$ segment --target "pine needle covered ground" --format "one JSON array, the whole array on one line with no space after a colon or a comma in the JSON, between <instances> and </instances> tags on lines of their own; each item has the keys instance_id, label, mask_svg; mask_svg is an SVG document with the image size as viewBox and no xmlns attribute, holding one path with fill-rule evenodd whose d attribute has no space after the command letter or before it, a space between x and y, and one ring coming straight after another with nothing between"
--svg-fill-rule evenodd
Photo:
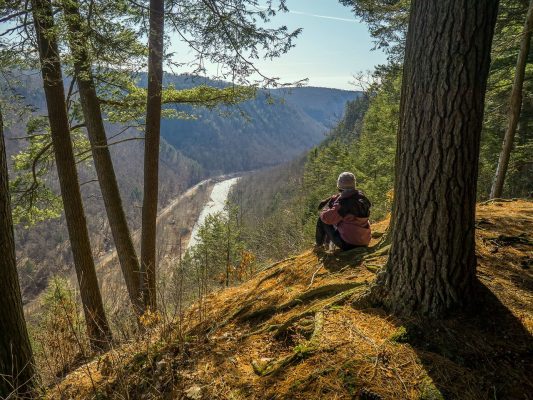
<instances>
[{"instance_id":1,"label":"pine needle covered ground","mask_svg":"<svg viewBox=\"0 0 533 400\"><path fill-rule=\"evenodd\" d=\"M477 301L481 306L474 311L438 322L391 317L380 309L362 309L352 302L374 278L376 269L386 261L386 248L376 254L324 254L319 257L310 251L273 265L242 285L215 293L189 310L181 334L178 324L158 328L143 342L123 346L78 369L49 391L48 398L179 399L513 399L533 399L533 275L531 270L533 257L533 202L519 201L486 203L478 207L477 239L479 290ZM375 230L385 230L386 222L375 226Z\"/></svg>"}]
</instances>

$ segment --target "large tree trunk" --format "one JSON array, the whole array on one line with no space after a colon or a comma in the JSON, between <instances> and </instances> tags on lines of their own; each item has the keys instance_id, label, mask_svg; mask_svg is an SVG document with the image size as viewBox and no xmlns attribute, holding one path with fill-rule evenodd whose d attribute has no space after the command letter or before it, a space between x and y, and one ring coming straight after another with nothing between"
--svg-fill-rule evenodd
<instances>
[{"instance_id":1,"label":"large tree trunk","mask_svg":"<svg viewBox=\"0 0 533 400\"><path fill-rule=\"evenodd\" d=\"M11 395L16 398L22 398L33 397L34 369L32 352L24 318L20 289L16 265L15 248L8 181L8 173L3 128L3 119L0 109L0 255L0 269L2 278L0 282L0 332L0 398L7 398Z\"/></svg>"},{"instance_id":2,"label":"large tree trunk","mask_svg":"<svg viewBox=\"0 0 533 400\"><path fill-rule=\"evenodd\" d=\"M520 48L517 60L514 80L510 99L509 118L499 159L490 195L490 198L499 198L502 196L504 183L508 167L510 156L514 141L515 134L520 117L520 113L522 105L522 96L525 73L533 29L533 0L530 1L521 41Z\"/></svg>"},{"instance_id":3,"label":"large tree trunk","mask_svg":"<svg viewBox=\"0 0 533 400\"><path fill-rule=\"evenodd\" d=\"M138 314L143 311L140 289L139 263L130 233L125 215L113 165L108 146L101 109L95 86L90 59L86 44L86 36L82 24L78 2L74 0L68 0L63 2L69 34L69 42L74 61L74 66L85 123L92 148L92 154L108 218L127 289L135 310Z\"/></svg>"},{"instance_id":4,"label":"large tree trunk","mask_svg":"<svg viewBox=\"0 0 533 400\"><path fill-rule=\"evenodd\" d=\"M150 21L148 71L148 82L145 137L144 172L144 189L142 213L141 258L141 267L143 274L143 293L145 308L156 310L156 225L158 201L158 177L161 107L161 100L163 68L164 0L150 0Z\"/></svg>"},{"instance_id":5,"label":"large tree trunk","mask_svg":"<svg viewBox=\"0 0 533 400\"><path fill-rule=\"evenodd\" d=\"M32 0L32 10L37 37L41 64L41 69L57 169L71 247L83 305L88 334L91 346L95 350L107 349L111 340L111 332L107 321L97 280L78 180L77 172L70 134L59 53L54 27L52 8L50 0Z\"/></svg>"},{"instance_id":6,"label":"large tree trunk","mask_svg":"<svg viewBox=\"0 0 533 400\"><path fill-rule=\"evenodd\" d=\"M400 313L417 313L434 316L439 316L454 308L463 306L470 299L475 281L476 267L474 222L479 149L486 85L490 61L491 44L499 0L413 0L411 9L404 68L396 162L395 192L391 232L391 247L389 259L372 290L372 296L392 311Z\"/></svg>"}]
</instances>

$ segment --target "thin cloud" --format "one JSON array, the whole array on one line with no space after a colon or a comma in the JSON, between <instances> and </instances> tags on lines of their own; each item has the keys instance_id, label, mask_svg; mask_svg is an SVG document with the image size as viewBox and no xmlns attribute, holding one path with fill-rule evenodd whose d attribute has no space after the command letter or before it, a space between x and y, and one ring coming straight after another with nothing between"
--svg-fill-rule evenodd
<instances>
[{"instance_id":1,"label":"thin cloud","mask_svg":"<svg viewBox=\"0 0 533 400\"><path fill-rule=\"evenodd\" d=\"M347 22L356 23L355 19L344 18L331 16L323 15L312 14L304 12L290 10L289 13L300 15L308 16L318 18L334 20Z\"/></svg>"}]
</instances>

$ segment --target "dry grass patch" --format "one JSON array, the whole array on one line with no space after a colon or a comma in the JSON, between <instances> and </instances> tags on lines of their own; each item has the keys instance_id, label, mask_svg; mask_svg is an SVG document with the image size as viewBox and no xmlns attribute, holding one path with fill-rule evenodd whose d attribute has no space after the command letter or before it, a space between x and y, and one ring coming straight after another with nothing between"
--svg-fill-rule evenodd
<instances>
[{"instance_id":1,"label":"dry grass patch","mask_svg":"<svg viewBox=\"0 0 533 400\"><path fill-rule=\"evenodd\" d=\"M527 399L533 392L531 373L533 369L533 309L531 260L532 256L533 206L528 200L480 205L478 209L478 247L480 288L476 310L439 321L395 318L378 309L355 307L353 301L372 281L375 269L386 262L386 254L365 258L332 254L318 256L309 251L274 265L244 284L210 295L204 304L202 320L197 305L188 311L185 338L180 341L170 333L163 341L155 332L142 351L128 348L117 351L135 355L116 365L108 376L96 382L97 392L105 398L232 399L390 399ZM89 389L73 374L51 392L79 398L94 398L95 390ZM94 361L89 368L100 368Z\"/></svg>"}]
</instances>

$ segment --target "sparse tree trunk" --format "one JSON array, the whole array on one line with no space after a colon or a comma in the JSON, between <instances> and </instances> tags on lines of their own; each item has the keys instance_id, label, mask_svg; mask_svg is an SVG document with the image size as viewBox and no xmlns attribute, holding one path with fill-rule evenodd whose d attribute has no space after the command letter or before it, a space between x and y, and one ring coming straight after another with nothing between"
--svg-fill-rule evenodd
<instances>
[{"instance_id":1,"label":"sparse tree trunk","mask_svg":"<svg viewBox=\"0 0 533 400\"><path fill-rule=\"evenodd\" d=\"M148 73L147 105L146 114L144 167L144 191L142 213L141 253L141 263L144 307L155 311L156 307L156 231L158 200L158 178L161 108L161 102L163 71L163 45L164 23L164 0L150 0Z\"/></svg>"},{"instance_id":2,"label":"sparse tree trunk","mask_svg":"<svg viewBox=\"0 0 533 400\"><path fill-rule=\"evenodd\" d=\"M231 233L231 222L229 212L228 212L227 233L226 254L226 277L225 286L229 288L230 280L230 251L231 245L230 241Z\"/></svg>"},{"instance_id":3,"label":"sparse tree trunk","mask_svg":"<svg viewBox=\"0 0 533 400\"><path fill-rule=\"evenodd\" d=\"M487 78L489 69L491 45L499 0L415 0L412 2L405 57L396 162L395 191L391 232L391 248L388 261L372 289L371 296L393 312L409 314L422 314L435 317L467 304L473 292L476 270L474 222L479 149Z\"/></svg>"},{"instance_id":4,"label":"sparse tree trunk","mask_svg":"<svg viewBox=\"0 0 533 400\"><path fill-rule=\"evenodd\" d=\"M138 315L143 312L140 289L140 271L139 264L125 215L109 149L100 105L96 90L89 53L86 44L86 35L82 25L78 2L74 0L64 0L63 4L69 33L69 41L72 55L74 59L74 66L85 123L92 149L92 153L95 167L113 237L129 296Z\"/></svg>"},{"instance_id":5,"label":"sparse tree trunk","mask_svg":"<svg viewBox=\"0 0 533 400\"><path fill-rule=\"evenodd\" d=\"M8 398L10 394L14 398L23 398L34 397L33 389L34 379L34 369L32 351L25 322L16 265L15 248L10 199L8 181L8 172L3 127L3 119L0 109L0 255L0 272L1 276L0 283L0 333L0 398Z\"/></svg>"},{"instance_id":6,"label":"sparse tree trunk","mask_svg":"<svg viewBox=\"0 0 533 400\"><path fill-rule=\"evenodd\" d=\"M520 113L522 105L522 96L525 73L533 29L533 0L530 0L529 6L520 45L520 48L517 60L514 80L510 99L509 116L508 125L506 130L502 147L490 195L490 198L501 198L503 191L504 183L508 167L511 152L517 127L520 117Z\"/></svg>"},{"instance_id":7,"label":"sparse tree trunk","mask_svg":"<svg viewBox=\"0 0 533 400\"><path fill-rule=\"evenodd\" d=\"M108 348L111 340L111 333L105 313L96 274L81 196L69 127L62 74L57 42L55 35L52 6L50 0L32 0L32 9L39 50L43 83L59 181L71 247L83 305L88 334L91 346L95 350L104 350Z\"/></svg>"}]
</instances>

